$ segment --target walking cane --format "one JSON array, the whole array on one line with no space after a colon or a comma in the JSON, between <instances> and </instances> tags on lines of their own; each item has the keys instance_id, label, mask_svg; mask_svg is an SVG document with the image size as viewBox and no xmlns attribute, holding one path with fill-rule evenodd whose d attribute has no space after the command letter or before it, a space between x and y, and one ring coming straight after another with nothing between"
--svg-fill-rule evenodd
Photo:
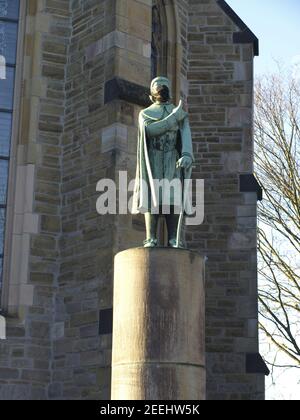
<instances>
[{"instance_id":1,"label":"walking cane","mask_svg":"<svg viewBox=\"0 0 300 420\"><path fill-rule=\"evenodd\" d=\"M180 170L182 171L182 175L183 187L182 189L183 193L182 206L178 222L177 232L176 243L176 247L178 248L182 248L182 246L180 246L181 240L182 229L184 217L185 210L186 198L188 195L186 191L185 190L185 180L189 178L190 181L193 167L192 165L190 168L186 170L184 169Z\"/></svg>"}]
</instances>

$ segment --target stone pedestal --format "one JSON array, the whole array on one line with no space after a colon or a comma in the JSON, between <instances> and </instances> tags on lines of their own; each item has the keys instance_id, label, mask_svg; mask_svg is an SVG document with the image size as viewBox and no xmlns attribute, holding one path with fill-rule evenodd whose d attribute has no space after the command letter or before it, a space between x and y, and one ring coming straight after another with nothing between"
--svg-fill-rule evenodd
<instances>
[{"instance_id":1,"label":"stone pedestal","mask_svg":"<svg viewBox=\"0 0 300 420\"><path fill-rule=\"evenodd\" d=\"M204 257L188 250L165 248L156 248L152 249L136 248L119 253L115 258L114 289L114 317L112 371L112 400L205 400L205 304L204 281Z\"/></svg>"}]
</instances>

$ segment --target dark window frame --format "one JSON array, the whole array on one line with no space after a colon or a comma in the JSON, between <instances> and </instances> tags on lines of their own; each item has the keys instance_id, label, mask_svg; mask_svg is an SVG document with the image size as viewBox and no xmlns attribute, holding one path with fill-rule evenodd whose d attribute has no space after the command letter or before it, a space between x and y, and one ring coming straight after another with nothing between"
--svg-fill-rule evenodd
<instances>
[{"instance_id":1,"label":"dark window frame","mask_svg":"<svg viewBox=\"0 0 300 420\"><path fill-rule=\"evenodd\" d=\"M19 39L18 34L20 19L20 11L21 9L20 4L20 0L18 0L18 18L14 18L10 17L0 16L0 23L12 23L17 25L16 48L17 52ZM15 78L15 73L14 75L12 91L12 108L0 108L0 112L4 114L9 114L13 115L14 111L14 100ZM5 256L2 252L0 255L0 298L2 293L3 279L2 277L3 273L3 263ZM9 179L9 166L8 164L7 177L7 181L5 203L0 204L0 209L6 210L7 208L8 181ZM5 65L7 70L9 68L15 71L17 67L17 63L6 62ZM0 154L0 161L5 161L10 162L10 151L7 157ZM5 239L6 219L6 213L5 216L4 222L3 243ZM12 132L10 132L9 145L11 147L12 136ZM3 245L3 250L4 248L4 242Z\"/></svg>"},{"instance_id":2,"label":"dark window frame","mask_svg":"<svg viewBox=\"0 0 300 420\"><path fill-rule=\"evenodd\" d=\"M151 74L152 80L159 75L162 76L167 76L167 71L168 63L167 64L168 49L167 19L164 2L161 0L154 0L152 8L152 30L151 53Z\"/></svg>"}]
</instances>

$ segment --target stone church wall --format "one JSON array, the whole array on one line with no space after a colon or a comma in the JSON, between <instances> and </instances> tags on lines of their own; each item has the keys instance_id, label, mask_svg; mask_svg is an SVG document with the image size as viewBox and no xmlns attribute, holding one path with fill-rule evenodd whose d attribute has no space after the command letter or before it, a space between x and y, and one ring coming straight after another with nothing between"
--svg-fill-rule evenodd
<instances>
[{"instance_id":1,"label":"stone church wall","mask_svg":"<svg viewBox=\"0 0 300 420\"><path fill-rule=\"evenodd\" d=\"M26 173L27 197L33 197L30 210L21 210L25 221L21 226L13 244L14 255L11 266L19 268L9 293L8 341L0 341L0 398L49 399L108 399L110 395L111 334L113 257L119 250L140 245L144 237L143 218L129 215L98 215L96 211L97 183L102 178L118 179L119 171L128 171L128 180L135 176L137 126L138 113L146 105L151 73L152 0L27 0L22 84L20 133L18 137L17 174L21 182ZM206 302L208 391L208 399L262 399L264 395L263 375L254 368L249 372L249 357L258 358L256 228L256 210L257 192L246 183L252 180L253 162L252 115L253 105L253 60L257 45L237 17L228 15L224 2L213 0L177 0L175 10L171 1L165 2L177 25L178 35L172 44L171 73L177 68L173 82L176 100L181 96L187 100L193 137L196 162L194 177L205 179L205 224L185 230L189 247L208 256L206 284L207 292Z\"/></svg>"}]
</instances>

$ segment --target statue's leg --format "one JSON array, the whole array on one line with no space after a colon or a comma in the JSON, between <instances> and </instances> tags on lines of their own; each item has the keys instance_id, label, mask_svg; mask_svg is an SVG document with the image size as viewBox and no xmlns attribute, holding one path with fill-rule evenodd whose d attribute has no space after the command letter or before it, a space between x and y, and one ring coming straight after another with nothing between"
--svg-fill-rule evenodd
<instances>
[{"instance_id":1,"label":"statue's leg","mask_svg":"<svg viewBox=\"0 0 300 420\"><path fill-rule=\"evenodd\" d=\"M178 214L174 214L174 208L172 205L170 209L170 214L166 215L165 215L168 233L168 242L171 247L176 247L177 243L176 239L177 237L177 231L178 227L179 215Z\"/></svg>"},{"instance_id":2,"label":"statue's leg","mask_svg":"<svg viewBox=\"0 0 300 420\"><path fill-rule=\"evenodd\" d=\"M159 216L158 214L153 215L149 212L145 213L146 236L146 240L144 242L144 246L147 247L153 247L157 246L157 231Z\"/></svg>"}]
</instances>

